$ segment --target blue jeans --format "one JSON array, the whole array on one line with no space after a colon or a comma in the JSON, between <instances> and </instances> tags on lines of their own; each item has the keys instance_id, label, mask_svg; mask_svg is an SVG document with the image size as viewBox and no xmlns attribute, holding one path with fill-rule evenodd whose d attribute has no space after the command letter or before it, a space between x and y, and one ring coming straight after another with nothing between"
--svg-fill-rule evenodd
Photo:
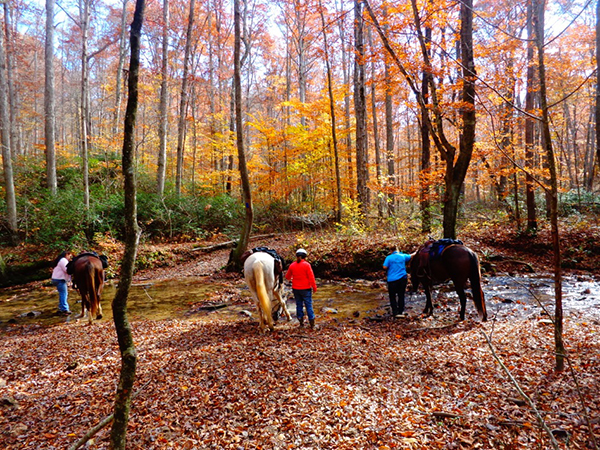
<instances>
[{"instance_id":1,"label":"blue jeans","mask_svg":"<svg viewBox=\"0 0 600 450\"><path fill-rule=\"evenodd\" d=\"M312 289L293 289L293 293L296 303L296 312L298 320L300 320L304 317L304 313L303 309L305 305L309 320L313 320L315 317L312 304Z\"/></svg>"},{"instance_id":2,"label":"blue jeans","mask_svg":"<svg viewBox=\"0 0 600 450\"><path fill-rule=\"evenodd\" d=\"M69 305L67 301L68 297L68 292L67 281L63 279L52 279L52 283L57 289L59 296L59 306L58 308L60 312L69 312Z\"/></svg>"}]
</instances>

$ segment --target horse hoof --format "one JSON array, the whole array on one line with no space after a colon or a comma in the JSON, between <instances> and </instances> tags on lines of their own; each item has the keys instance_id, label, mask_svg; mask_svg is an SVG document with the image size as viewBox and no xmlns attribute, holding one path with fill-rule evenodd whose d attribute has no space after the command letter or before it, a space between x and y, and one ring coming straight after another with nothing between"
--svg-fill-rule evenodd
<instances>
[{"instance_id":1,"label":"horse hoof","mask_svg":"<svg viewBox=\"0 0 600 450\"><path fill-rule=\"evenodd\" d=\"M96 318L96 320L100 320L104 317L103 316L102 314L98 314Z\"/></svg>"}]
</instances>

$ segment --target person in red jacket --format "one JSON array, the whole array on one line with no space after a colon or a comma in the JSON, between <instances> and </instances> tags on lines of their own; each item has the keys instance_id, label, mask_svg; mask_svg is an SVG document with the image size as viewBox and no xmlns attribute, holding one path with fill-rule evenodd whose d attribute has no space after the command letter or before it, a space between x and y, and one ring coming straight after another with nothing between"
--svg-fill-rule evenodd
<instances>
[{"instance_id":1,"label":"person in red jacket","mask_svg":"<svg viewBox=\"0 0 600 450\"><path fill-rule=\"evenodd\" d=\"M316 283L313 271L311 265L305 259L307 255L307 251L301 248L296 251L297 260L290 265L285 276L287 280L292 280L292 289L296 303L296 310L298 319L301 327L304 326L304 306L306 306L306 315L308 316L310 327L314 329L315 323L315 317L312 304L312 293L317 291Z\"/></svg>"}]
</instances>

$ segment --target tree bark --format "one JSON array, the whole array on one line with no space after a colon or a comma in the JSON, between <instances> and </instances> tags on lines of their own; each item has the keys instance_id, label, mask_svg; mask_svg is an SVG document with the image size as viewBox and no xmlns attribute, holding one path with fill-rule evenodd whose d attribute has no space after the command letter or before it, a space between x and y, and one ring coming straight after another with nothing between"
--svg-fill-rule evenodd
<instances>
[{"instance_id":1,"label":"tree bark","mask_svg":"<svg viewBox=\"0 0 600 450\"><path fill-rule=\"evenodd\" d=\"M187 91L189 67L189 63L191 52L191 47L192 33L194 21L194 16L195 0L190 0L190 7L189 11L184 60L180 97L178 129L177 159L176 168L176 191L177 195L181 195L182 190L185 136L185 129L187 110Z\"/></svg>"},{"instance_id":2,"label":"tree bark","mask_svg":"<svg viewBox=\"0 0 600 450\"><path fill-rule=\"evenodd\" d=\"M18 120L18 108L19 110L18 91L14 85L14 80L16 73L15 51L14 32L12 21L13 2L5 1L4 6L5 29L6 35L6 51L7 76L6 74L9 105L10 134L11 148L11 154L14 156L20 154L22 150L18 131L21 126Z\"/></svg>"},{"instance_id":3,"label":"tree bark","mask_svg":"<svg viewBox=\"0 0 600 450\"><path fill-rule=\"evenodd\" d=\"M125 252L122 260L120 281L112 305L113 315L122 361L119 381L115 397L114 412L114 418L110 435L110 449L126 449L126 434L130 410L132 390L136 375L137 355L130 325L127 315L127 301L133 275L140 233L137 222L136 184L135 167L135 147L134 143L136 118L138 103L138 91L140 44L142 24L145 4L144 0L137 0L130 35L130 46L131 50L128 85L128 101L125 115L122 163L122 169L124 178L125 228Z\"/></svg>"},{"instance_id":4,"label":"tree bark","mask_svg":"<svg viewBox=\"0 0 600 450\"><path fill-rule=\"evenodd\" d=\"M8 98L8 86L4 35L3 27L0 27L0 130L0 144L2 148L2 153L4 176L5 197L7 208L7 219L11 243L14 245L18 245L18 231L16 201L12 164L12 157L10 133L10 120Z\"/></svg>"},{"instance_id":5,"label":"tree bark","mask_svg":"<svg viewBox=\"0 0 600 450\"><path fill-rule=\"evenodd\" d=\"M350 81L348 55L346 47L345 20L346 14L343 10L343 4L344 0L340 0L340 8L338 12L339 18L338 22L341 50L342 71L344 88L344 126L346 130L350 130L351 126L350 111L350 96L349 91ZM347 174L349 197L353 199L355 198L353 186L354 173L352 159L352 142L351 133L347 132L344 140L345 144L345 151L347 156L346 160L347 164Z\"/></svg>"},{"instance_id":6,"label":"tree bark","mask_svg":"<svg viewBox=\"0 0 600 450\"><path fill-rule=\"evenodd\" d=\"M389 62L389 59L386 55L384 63L385 95L385 119L386 141L387 179L388 177L387 186L389 188L396 185L395 180L394 136L393 106L392 87ZM391 191L387 198L389 215L392 216L395 214L395 196ZM387 9L384 9L384 17L387 17ZM387 34L387 25L384 25L384 29Z\"/></svg>"},{"instance_id":7,"label":"tree bark","mask_svg":"<svg viewBox=\"0 0 600 450\"><path fill-rule=\"evenodd\" d=\"M462 69L462 84L460 116L462 120L462 124L459 142L459 153L455 164L451 158L446 158L446 190L444 204L444 213L443 222L444 238L456 238L456 226L460 196L464 181L472 156L475 139L476 116L475 107L475 81L476 75L473 54L473 0L465 0L461 2L460 15L461 19L460 38L460 45Z\"/></svg>"},{"instance_id":8,"label":"tree bark","mask_svg":"<svg viewBox=\"0 0 600 450\"><path fill-rule=\"evenodd\" d=\"M245 209L245 218L239 241L237 245L230 254L227 269L229 272L241 270L241 256L246 251L253 222L253 209L251 192L249 179L245 155L244 144L242 109L241 66L241 61L240 57L241 49L241 17L239 0L234 0L234 85L235 107L236 143L237 143L239 166Z\"/></svg>"},{"instance_id":9,"label":"tree bark","mask_svg":"<svg viewBox=\"0 0 600 450\"><path fill-rule=\"evenodd\" d=\"M595 128L596 142L596 165L600 173L600 0L597 0L596 7L596 25L595 29L596 33L595 39L596 49L595 47L596 61L596 81L595 116L596 130ZM590 177L590 192L592 188L593 173Z\"/></svg>"},{"instance_id":10,"label":"tree bark","mask_svg":"<svg viewBox=\"0 0 600 450\"><path fill-rule=\"evenodd\" d=\"M356 154L357 188L358 200L361 211L365 217L370 209L370 199L368 187L369 176L368 165L367 129L366 118L366 99L365 76L364 26L363 9L363 5L362 0L354 0L355 7L354 24L354 42L355 50L354 73L354 99L356 126Z\"/></svg>"},{"instance_id":11,"label":"tree bark","mask_svg":"<svg viewBox=\"0 0 600 450\"><path fill-rule=\"evenodd\" d=\"M526 175L525 179L526 187L527 226L526 231L529 233L535 233L537 229L537 219L535 195L534 180L531 174L534 163L534 119L528 115L525 119L525 159ZM530 114L534 113L535 83L535 70L534 51L535 49L533 23L533 0L529 0L527 6L527 32L528 36L527 53L527 90L525 100L525 110Z\"/></svg>"},{"instance_id":12,"label":"tree bark","mask_svg":"<svg viewBox=\"0 0 600 450\"><path fill-rule=\"evenodd\" d=\"M89 146L89 85L89 68L88 45L89 19L90 19L89 0L80 0L80 23L82 35L82 39L81 62L82 66L81 73L81 102L80 106L81 114L81 141L82 169L84 185L84 204L86 209L86 213L89 212L90 206L89 179L89 164L88 160Z\"/></svg>"},{"instance_id":13,"label":"tree bark","mask_svg":"<svg viewBox=\"0 0 600 450\"><path fill-rule=\"evenodd\" d=\"M46 162L46 185L52 195L56 195L57 191L56 161L55 146L56 135L55 128L55 102L54 79L54 12L55 0L46 0L46 30L45 53L45 100L44 104L45 120L45 140Z\"/></svg>"},{"instance_id":14,"label":"tree bark","mask_svg":"<svg viewBox=\"0 0 600 450\"><path fill-rule=\"evenodd\" d=\"M545 149L547 162L550 173L550 211L551 233L553 251L555 296L555 317L554 322L556 371L564 371L564 365L565 351L563 339L562 279L561 268L560 238L558 222L558 185L556 163L550 132L544 57L544 32L545 0L533 0L535 40L538 53L538 67L540 90L540 105L542 113L542 122L543 144Z\"/></svg>"},{"instance_id":15,"label":"tree bark","mask_svg":"<svg viewBox=\"0 0 600 450\"><path fill-rule=\"evenodd\" d=\"M124 68L126 53L126 30L127 8L128 0L123 0L121 23L121 29L119 43L119 57L116 76L115 99L115 119L113 129L113 133L116 137L118 133L119 125L121 118L122 88L123 68Z\"/></svg>"},{"instance_id":16,"label":"tree bark","mask_svg":"<svg viewBox=\"0 0 600 450\"><path fill-rule=\"evenodd\" d=\"M377 113L376 88L376 80L375 59L374 57L371 66L371 90L370 94L373 130L373 136L375 155L375 164L377 185L382 186L382 167L381 149L378 126ZM381 219L384 214L384 198L377 196L377 205L378 215ZM372 37L371 26L368 29L368 39L372 54L374 55L373 41Z\"/></svg>"},{"instance_id":17,"label":"tree bark","mask_svg":"<svg viewBox=\"0 0 600 450\"><path fill-rule=\"evenodd\" d=\"M431 222L431 216L429 180L431 164L431 153L430 130L426 124L429 118L424 116L427 112L426 108L421 108L421 155L419 179L421 184L420 191L421 229L423 233L430 233L432 225ZM425 105L429 104L429 88L431 81L432 74L428 67L424 67L422 74L421 89ZM432 30L430 26L425 26L425 43L428 44L431 40L432 34ZM430 53L429 46L426 50L429 56Z\"/></svg>"},{"instance_id":18,"label":"tree bark","mask_svg":"<svg viewBox=\"0 0 600 450\"><path fill-rule=\"evenodd\" d=\"M159 149L157 169L157 194L162 197L164 192L166 172L167 150L167 143L168 129L167 124L168 120L167 116L168 98L168 45L169 11L169 0L163 0L163 17L162 52L161 79L159 113L160 118L159 127Z\"/></svg>"}]
</instances>

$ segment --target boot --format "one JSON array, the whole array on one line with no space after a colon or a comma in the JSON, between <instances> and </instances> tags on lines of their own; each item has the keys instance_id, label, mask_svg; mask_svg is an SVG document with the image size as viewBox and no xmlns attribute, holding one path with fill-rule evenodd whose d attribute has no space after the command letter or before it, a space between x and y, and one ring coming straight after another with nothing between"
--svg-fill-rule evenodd
<instances>
[{"instance_id":1,"label":"boot","mask_svg":"<svg viewBox=\"0 0 600 450\"><path fill-rule=\"evenodd\" d=\"M309 319L310 328L313 329L315 328L315 320L313 319Z\"/></svg>"},{"instance_id":2,"label":"boot","mask_svg":"<svg viewBox=\"0 0 600 450\"><path fill-rule=\"evenodd\" d=\"M304 327L304 317L301 317L299 320L300 327Z\"/></svg>"}]
</instances>

